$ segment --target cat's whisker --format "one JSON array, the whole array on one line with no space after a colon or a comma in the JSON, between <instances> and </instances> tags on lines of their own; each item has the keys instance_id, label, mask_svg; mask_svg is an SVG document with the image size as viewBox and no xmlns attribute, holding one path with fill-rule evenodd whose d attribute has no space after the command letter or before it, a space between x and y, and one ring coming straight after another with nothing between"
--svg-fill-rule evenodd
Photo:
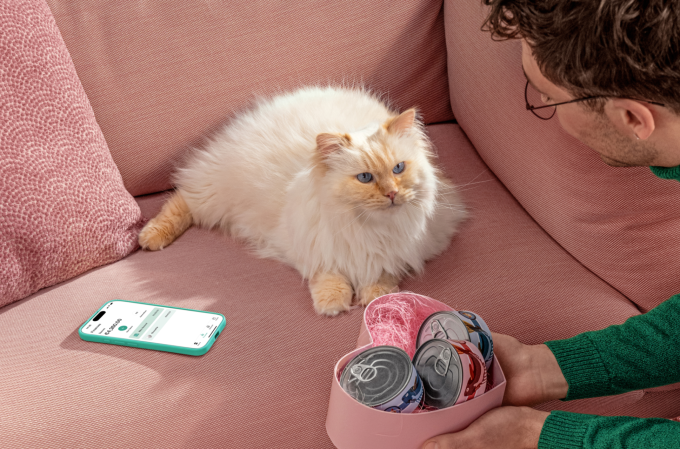
<instances>
[{"instance_id":1,"label":"cat's whisker","mask_svg":"<svg viewBox=\"0 0 680 449\"><path fill-rule=\"evenodd\" d=\"M486 180L478 181L474 182L470 182L458 185L461 186L463 187L476 184L490 182L496 180L494 179L488 179Z\"/></svg>"},{"instance_id":2,"label":"cat's whisker","mask_svg":"<svg viewBox=\"0 0 680 449\"><path fill-rule=\"evenodd\" d=\"M408 204L412 204L421 210L424 211L428 208L427 205L419 201L412 201L412 202ZM440 203L436 203L432 205L435 210L440 207L444 207L446 206Z\"/></svg>"},{"instance_id":3,"label":"cat's whisker","mask_svg":"<svg viewBox=\"0 0 680 449\"><path fill-rule=\"evenodd\" d=\"M435 204L434 207L436 209L445 209L453 211L463 212L467 209L462 208L458 208L449 204L443 204L439 203L441 204Z\"/></svg>"},{"instance_id":4,"label":"cat's whisker","mask_svg":"<svg viewBox=\"0 0 680 449\"><path fill-rule=\"evenodd\" d=\"M439 208L443 208L454 211L460 212L464 212L466 209L462 207L458 207L451 205L449 201L447 200L445 196L442 195L439 199L441 200L436 202L435 203L434 205L435 209ZM443 203L445 202L446 204Z\"/></svg>"},{"instance_id":5,"label":"cat's whisker","mask_svg":"<svg viewBox=\"0 0 680 449\"><path fill-rule=\"evenodd\" d=\"M364 214L368 211L364 210L358 215L349 223L341 229L334 234L333 237L337 236L337 235L343 231L351 225L357 220Z\"/></svg>"},{"instance_id":6,"label":"cat's whisker","mask_svg":"<svg viewBox=\"0 0 680 449\"><path fill-rule=\"evenodd\" d=\"M446 204L442 204L440 201L438 204L443 206L446 207L453 207L448 200L449 199L445 196L443 196L442 199Z\"/></svg>"},{"instance_id":7,"label":"cat's whisker","mask_svg":"<svg viewBox=\"0 0 680 449\"><path fill-rule=\"evenodd\" d=\"M473 183L469 183L465 184L459 186L459 189L462 188L483 183L491 182L495 180L492 179L488 179L490 180L478 181Z\"/></svg>"},{"instance_id":8,"label":"cat's whisker","mask_svg":"<svg viewBox=\"0 0 680 449\"><path fill-rule=\"evenodd\" d=\"M368 212L364 221L360 226L359 228L359 232L363 227L363 225L367 222L369 217L371 216L370 211L365 211Z\"/></svg>"},{"instance_id":9,"label":"cat's whisker","mask_svg":"<svg viewBox=\"0 0 680 449\"><path fill-rule=\"evenodd\" d=\"M362 205L358 205L356 206L355 206L351 208L346 210L345 212L350 212L358 208L362 207Z\"/></svg>"},{"instance_id":10,"label":"cat's whisker","mask_svg":"<svg viewBox=\"0 0 680 449\"><path fill-rule=\"evenodd\" d=\"M447 193L457 191L460 189L457 187L452 187L450 188L443 188L437 189L436 193L440 193L439 194L443 193Z\"/></svg>"},{"instance_id":11,"label":"cat's whisker","mask_svg":"<svg viewBox=\"0 0 680 449\"><path fill-rule=\"evenodd\" d=\"M488 179L490 180L479 181L471 183L468 183L450 187L446 187L438 189L438 193L462 192L465 191L470 190L470 188L464 188L467 187L488 182L495 181L492 179Z\"/></svg>"},{"instance_id":12,"label":"cat's whisker","mask_svg":"<svg viewBox=\"0 0 680 449\"><path fill-rule=\"evenodd\" d=\"M458 191L461 193L466 192L475 188L473 187L468 189L462 189Z\"/></svg>"},{"instance_id":13,"label":"cat's whisker","mask_svg":"<svg viewBox=\"0 0 680 449\"><path fill-rule=\"evenodd\" d=\"M484 170L476 176L469 182L464 185L467 185L473 182L478 178L485 173L486 173L490 170L487 169L485 170Z\"/></svg>"}]
</instances>

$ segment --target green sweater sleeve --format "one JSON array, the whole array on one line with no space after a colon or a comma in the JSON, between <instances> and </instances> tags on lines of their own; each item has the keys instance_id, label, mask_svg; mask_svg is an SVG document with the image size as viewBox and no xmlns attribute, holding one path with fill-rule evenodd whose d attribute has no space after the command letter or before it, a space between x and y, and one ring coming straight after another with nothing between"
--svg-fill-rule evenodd
<instances>
[{"instance_id":1,"label":"green sweater sleeve","mask_svg":"<svg viewBox=\"0 0 680 449\"><path fill-rule=\"evenodd\" d=\"M630 318L622 325L612 326L600 331L588 332L566 340L551 341L546 343L555 356L569 385L566 400L617 394L633 390L680 382L680 295L676 295L646 314ZM620 416L608 417L553 411L545 421L538 444L538 449L613 449L634 448L661 449L680 447L680 423L663 419L646 419ZM659 178L680 180L680 166L667 168L661 167L651 167L652 172Z\"/></svg>"},{"instance_id":2,"label":"green sweater sleeve","mask_svg":"<svg viewBox=\"0 0 680 449\"><path fill-rule=\"evenodd\" d=\"M674 296L647 313L629 318L624 324L611 326L599 331L586 332L569 339L545 342L555 356L569 387L566 400L612 395L645 388L649 388L680 382L680 295Z\"/></svg>"},{"instance_id":3,"label":"green sweater sleeve","mask_svg":"<svg viewBox=\"0 0 680 449\"><path fill-rule=\"evenodd\" d=\"M557 411L553 411L546 420L539 439L538 449L622 449L627 448L664 449L680 447L680 423L669 420L658 418L645 419L621 416L606 417Z\"/></svg>"},{"instance_id":4,"label":"green sweater sleeve","mask_svg":"<svg viewBox=\"0 0 680 449\"><path fill-rule=\"evenodd\" d=\"M674 296L646 314L629 318L624 324L614 326L598 331L584 333L570 339L546 342L555 356L569 386L566 400L617 394L633 390L670 384L680 381L680 294ZM608 417L553 411L544 424L538 445L538 449L588 449L645 448L650 449L680 447L680 423L662 419L647 419L627 417Z\"/></svg>"},{"instance_id":5,"label":"green sweater sleeve","mask_svg":"<svg viewBox=\"0 0 680 449\"><path fill-rule=\"evenodd\" d=\"M680 166L670 167L665 167L651 166L650 168L654 175L660 178L672 180L673 179L680 181Z\"/></svg>"},{"instance_id":6,"label":"green sweater sleeve","mask_svg":"<svg viewBox=\"0 0 680 449\"><path fill-rule=\"evenodd\" d=\"M619 394L629 391L680 382L680 295L674 296L646 314L629 318L624 324L610 327L603 330L583 333L570 339L545 342L555 356L569 387L566 400ZM680 180L680 166L675 167L650 167L654 174L663 178Z\"/></svg>"}]
</instances>

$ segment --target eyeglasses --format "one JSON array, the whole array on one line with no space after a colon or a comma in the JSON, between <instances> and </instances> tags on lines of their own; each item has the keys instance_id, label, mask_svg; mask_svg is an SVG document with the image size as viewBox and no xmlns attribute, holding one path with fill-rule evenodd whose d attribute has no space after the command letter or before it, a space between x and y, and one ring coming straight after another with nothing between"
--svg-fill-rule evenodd
<instances>
[{"instance_id":1,"label":"eyeglasses","mask_svg":"<svg viewBox=\"0 0 680 449\"><path fill-rule=\"evenodd\" d=\"M598 98L609 98L611 97L601 95L585 97L569 101L553 104L541 106L533 106L532 102L538 103L541 99L541 94L529 83L528 79L525 88L525 95L526 109L532 112L537 118L544 120L549 120L555 115L557 106L572 103ZM625 98L638 101L644 101L648 103L664 107L665 104L646 100L642 100L626 97L615 97L618 98Z\"/></svg>"}]
</instances>

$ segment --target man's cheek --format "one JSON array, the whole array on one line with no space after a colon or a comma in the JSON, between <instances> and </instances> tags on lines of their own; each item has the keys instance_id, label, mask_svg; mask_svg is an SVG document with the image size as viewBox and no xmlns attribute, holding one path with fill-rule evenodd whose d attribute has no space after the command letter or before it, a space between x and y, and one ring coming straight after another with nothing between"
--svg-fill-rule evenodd
<instances>
[{"instance_id":1,"label":"man's cheek","mask_svg":"<svg viewBox=\"0 0 680 449\"><path fill-rule=\"evenodd\" d=\"M600 146L598 141L601 137L601 130L598 129L597 121L595 117L591 117L585 114L579 109L573 108L574 105L566 105L561 112L559 107L557 113L560 124L565 132L591 148Z\"/></svg>"},{"instance_id":2,"label":"man's cheek","mask_svg":"<svg viewBox=\"0 0 680 449\"><path fill-rule=\"evenodd\" d=\"M560 124L563 129L566 133L579 140L581 140L580 136L582 135L582 131L580 133L578 120L574 120L574 118L567 113L562 113L558 107L557 116Z\"/></svg>"}]
</instances>

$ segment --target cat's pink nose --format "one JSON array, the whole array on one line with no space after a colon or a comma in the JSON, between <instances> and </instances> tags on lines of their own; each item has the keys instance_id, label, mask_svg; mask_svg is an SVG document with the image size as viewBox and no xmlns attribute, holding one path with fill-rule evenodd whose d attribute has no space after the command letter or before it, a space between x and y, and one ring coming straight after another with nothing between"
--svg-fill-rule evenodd
<instances>
[{"instance_id":1,"label":"cat's pink nose","mask_svg":"<svg viewBox=\"0 0 680 449\"><path fill-rule=\"evenodd\" d=\"M389 197L392 202L393 203L394 203L394 199L398 192L395 190L390 192L385 195L387 197Z\"/></svg>"}]
</instances>

